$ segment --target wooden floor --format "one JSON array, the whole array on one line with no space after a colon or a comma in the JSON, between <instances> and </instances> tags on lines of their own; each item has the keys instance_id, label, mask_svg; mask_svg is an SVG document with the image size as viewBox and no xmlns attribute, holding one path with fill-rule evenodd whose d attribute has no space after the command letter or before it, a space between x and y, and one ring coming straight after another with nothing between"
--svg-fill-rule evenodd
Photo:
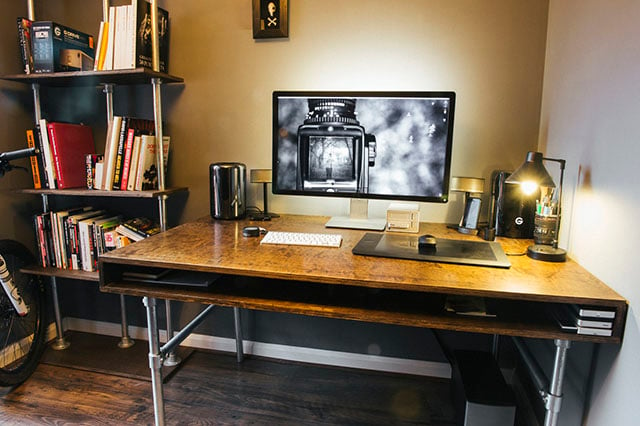
<instances>
[{"instance_id":1,"label":"wooden floor","mask_svg":"<svg viewBox=\"0 0 640 426\"><path fill-rule=\"evenodd\" d=\"M234 355L195 351L164 386L166 422L171 425L213 424L296 425L388 425L397 424L454 425L454 413L450 396L450 382L446 380L275 361L248 357L239 365ZM22 425L81 424L99 425L130 424L154 424L151 396L151 385L149 381L46 364L40 364L33 376L22 385L14 389L0 389L0 424Z\"/></svg>"}]
</instances>

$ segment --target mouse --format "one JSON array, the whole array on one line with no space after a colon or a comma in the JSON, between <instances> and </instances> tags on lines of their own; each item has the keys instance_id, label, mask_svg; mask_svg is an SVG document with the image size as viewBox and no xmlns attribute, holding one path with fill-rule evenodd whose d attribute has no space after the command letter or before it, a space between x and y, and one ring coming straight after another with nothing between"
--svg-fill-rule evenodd
<instances>
[{"instance_id":1,"label":"mouse","mask_svg":"<svg viewBox=\"0 0 640 426\"><path fill-rule=\"evenodd\" d=\"M266 233L266 229L261 227L255 226L245 226L242 231L244 237L256 237Z\"/></svg>"},{"instance_id":2,"label":"mouse","mask_svg":"<svg viewBox=\"0 0 640 426\"><path fill-rule=\"evenodd\" d=\"M418 249L420 253L425 254L435 253L436 249L436 238L432 235L426 234L418 237Z\"/></svg>"}]
</instances>

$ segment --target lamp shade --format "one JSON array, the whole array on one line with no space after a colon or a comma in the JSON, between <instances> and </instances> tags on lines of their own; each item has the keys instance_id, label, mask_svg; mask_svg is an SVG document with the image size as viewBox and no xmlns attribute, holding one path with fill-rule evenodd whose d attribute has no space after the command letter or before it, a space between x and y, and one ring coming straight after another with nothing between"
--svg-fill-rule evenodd
<instances>
[{"instance_id":1,"label":"lamp shade","mask_svg":"<svg viewBox=\"0 0 640 426\"><path fill-rule=\"evenodd\" d=\"M527 182L535 183L539 186L548 187L555 187L556 185L543 164L543 156L541 152L533 152L531 151L527 153L525 162L505 180L506 183L514 183L521 184Z\"/></svg>"},{"instance_id":2,"label":"lamp shade","mask_svg":"<svg viewBox=\"0 0 640 426\"><path fill-rule=\"evenodd\" d=\"M450 190L453 191L473 193L483 193L484 189L484 179L480 178L464 177L455 177L455 176L451 178Z\"/></svg>"},{"instance_id":3,"label":"lamp shade","mask_svg":"<svg viewBox=\"0 0 640 426\"><path fill-rule=\"evenodd\" d=\"M250 183L272 183L272 173L271 169L251 169L250 172Z\"/></svg>"}]
</instances>

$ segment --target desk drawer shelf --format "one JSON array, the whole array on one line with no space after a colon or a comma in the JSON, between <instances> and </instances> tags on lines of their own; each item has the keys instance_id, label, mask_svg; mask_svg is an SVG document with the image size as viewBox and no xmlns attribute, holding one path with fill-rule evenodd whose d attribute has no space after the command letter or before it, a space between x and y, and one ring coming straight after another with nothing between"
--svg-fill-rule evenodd
<instances>
[{"instance_id":1,"label":"desk drawer shelf","mask_svg":"<svg viewBox=\"0 0 640 426\"><path fill-rule=\"evenodd\" d=\"M232 307L352 320L436 329L537 338L553 338L580 341L619 343L622 337L616 332L613 337L586 336L563 332L548 314L548 310L554 307L554 303L512 300L508 299L493 300L496 309L496 317L474 317L454 314L444 310L445 294L385 289L376 289L345 285L335 285L224 275L206 289L183 286L162 286L123 280L122 273L132 268L108 263L103 265L101 291L146 297L151 291L156 298Z\"/></svg>"}]
</instances>

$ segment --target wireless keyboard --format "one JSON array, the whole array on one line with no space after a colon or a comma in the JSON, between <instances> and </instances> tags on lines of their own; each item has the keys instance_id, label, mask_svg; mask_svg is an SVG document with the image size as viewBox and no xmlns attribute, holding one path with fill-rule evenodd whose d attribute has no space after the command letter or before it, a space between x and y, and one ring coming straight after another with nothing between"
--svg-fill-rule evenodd
<instances>
[{"instance_id":1,"label":"wireless keyboard","mask_svg":"<svg viewBox=\"0 0 640 426\"><path fill-rule=\"evenodd\" d=\"M338 234L320 233L283 232L274 231L270 231L261 239L261 244L297 245L306 246L333 247L340 247L342 240L342 236Z\"/></svg>"}]
</instances>

